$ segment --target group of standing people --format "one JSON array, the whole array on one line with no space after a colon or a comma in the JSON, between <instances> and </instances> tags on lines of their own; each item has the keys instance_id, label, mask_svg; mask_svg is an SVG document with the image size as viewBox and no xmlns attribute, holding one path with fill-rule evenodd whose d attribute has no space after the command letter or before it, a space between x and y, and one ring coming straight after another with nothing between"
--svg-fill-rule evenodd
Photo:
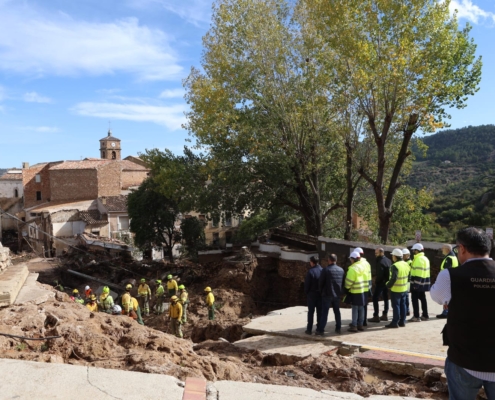
<instances>
[{"instance_id":1,"label":"group of standing people","mask_svg":"<svg viewBox=\"0 0 495 400\"><path fill-rule=\"evenodd\" d=\"M351 253L349 259L351 263L346 273L337 264L337 256L333 254L326 254L328 264L324 269L320 266L318 258L313 256L310 260L310 268L306 275L304 287L308 304L308 321L305 333L311 335L313 331L315 311L316 313L316 326L315 335L323 336L328 320L329 309L333 309L335 320L335 333L340 334L342 327L340 308L341 299L352 307L352 321L348 328L349 332L364 331L368 323L390 322L384 328L394 328L405 327L406 322L420 322L429 320L426 292L430 290L430 263L424 252L422 243L415 243L410 250L397 248L393 250L388 259L383 248L376 248L375 253L375 287L372 291L372 266L366 259L362 248L355 248ZM458 263L450 245L446 244L442 250L445 256L441 269L457 267ZM367 304L371 299L373 303L373 318L367 318ZM383 310L380 316L379 298L383 298ZM406 321L406 317L410 315L410 306L412 302L413 317ZM436 317L445 318L447 314L447 305L444 312ZM392 320L388 317L390 307L392 311ZM411 302L408 296L411 292ZM412 251L413 259L410 258Z\"/></svg>"}]
</instances>

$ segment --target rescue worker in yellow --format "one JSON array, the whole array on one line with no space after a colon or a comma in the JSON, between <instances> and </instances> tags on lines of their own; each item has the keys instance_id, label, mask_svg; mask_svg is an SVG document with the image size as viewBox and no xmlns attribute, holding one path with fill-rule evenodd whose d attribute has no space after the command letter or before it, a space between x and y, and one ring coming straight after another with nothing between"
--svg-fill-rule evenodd
<instances>
[{"instance_id":1,"label":"rescue worker in yellow","mask_svg":"<svg viewBox=\"0 0 495 400\"><path fill-rule=\"evenodd\" d=\"M164 288L161 280L156 280L156 284L157 286L155 292L155 300L156 298L155 305L155 314L159 315L163 313L164 292Z\"/></svg>"},{"instance_id":2,"label":"rescue worker in yellow","mask_svg":"<svg viewBox=\"0 0 495 400\"><path fill-rule=\"evenodd\" d=\"M133 310L132 296L131 296L130 292L132 288L132 284L127 284L125 288L126 292L122 295L121 304L122 302L122 314L125 315L129 315L132 317L131 313Z\"/></svg>"},{"instance_id":3,"label":"rescue worker in yellow","mask_svg":"<svg viewBox=\"0 0 495 400\"><path fill-rule=\"evenodd\" d=\"M139 302L141 309L145 314L147 316L149 316L149 304L151 296L151 290L147 283L145 278L142 278L140 282L141 282L138 288L138 292Z\"/></svg>"},{"instance_id":4,"label":"rescue worker in yellow","mask_svg":"<svg viewBox=\"0 0 495 400\"><path fill-rule=\"evenodd\" d=\"M174 295L170 299L171 303L169 309L169 317L171 333L175 335L176 337L183 338L181 326L182 312L183 311L181 302L180 302L178 297Z\"/></svg>"},{"instance_id":5,"label":"rescue worker in yellow","mask_svg":"<svg viewBox=\"0 0 495 400\"><path fill-rule=\"evenodd\" d=\"M105 286L103 289L99 299L99 310L106 313L111 314L114 303L113 297L110 294L110 290L108 286Z\"/></svg>"},{"instance_id":6,"label":"rescue worker in yellow","mask_svg":"<svg viewBox=\"0 0 495 400\"><path fill-rule=\"evenodd\" d=\"M144 325L144 323L142 319L141 311L138 300L136 298L132 297L131 296L131 300L133 305L133 312L135 312L137 318L137 322L141 325Z\"/></svg>"},{"instance_id":7,"label":"rescue worker in yellow","mask_svg":"<svg viewBox=\"0 0 495 400\"><path fill-rule=\"evenodd\" d=\"M393 314L392 322L384 327L386 328L394 328L405 327L406 321L406 297L408 294L408 286L410 271L410 267L403 259L403 254L401 250L396 248L392 252L392 259L393 263L391 267L391 276L386 285L391 291L391 303Z\"/></svg>"},{"instance_id":8,"label":"rescue worker in yellow","mask_svg":"<svg viewBox=\"0 0 495 400\"><path fill-rule=\"evenodd\" d=\"M364 308L367 302L369 287L367 268L366 264L360 262L360 254L353 250L349 258L352 263L347 272L344 285L351 302L352 312L352 322L348 330L350 332L364 331L363 325L364 321Z\"/></svg>"},{"instance_id":9,"label":"rescue worker in yellow","mask_svg":"<svg viewBox=\"0 0 495 400\"><path fill-rule=\"evenodd\" d=\"M403 261L405 261L411 268L412 262L412 260L410 258L410 253L409 249L405 248L401 250L403 254ZM410 282L408 285L408 290L406 298L406 315L409 316L410 316L410 301L409 297L410 289Z\"/></svg>"},{"instance_id":10,"label":"rescue worker in yellow","mask_svg":"<svg viewBox=\"0 0 495 400\"><path fill-rule=\"evenodd\" d=\"M364 256L364 250L359 247L354 249L354 251L359 253L360 255L360 262L365 265L366 269L366 274L369 286L369 288L367 292L366 303L364 306L364 319L363 326L367 326L367 320L368 322L367 315L367 305L370 298L372 298L372 275L371 266L370 264ZM388 321L388 319L384 313L383 315L384 319L382 320Z\"/></svg>"},{"instance_id":11,"label":"rescue worker in yellow","mask_svg":"<svg viewBox=\"0 0 495 400\"><path fill-rule=\"evenodd\" d=\"M94 294L92 294L89 299L89 301L86 305L87 308L92 312L97 312L98 310L97 298L96 297Z\"/></svg>"},{"instance_id":12,"label":"rescue worker in yellow","mask_svg":"<svg viewBox=\"0 0 495 400\"><path fill-rule=\"evenodd\" d=\"M449 244L444 244L442 247L442 253L445 257L440 267L441 271L445 269L456 268L460 265L459 264L456 254L452 251L452 246ZM448 315L448 305L445 304L442 313L436 316L435 318L446 319Z\"/></svg>"},{"instance_id":13,"label":"rescue worker in yellow","mask_svg":"<svg viewBox=\"0 0 495 400\"><path fill-rule=\"evenodd\" d=\"M181 302L183 309L182 319L181 321L184 325L187 321L187 310L189 302L188 293L186 290L184 285L180 285L179 288L179 301Z\"/></svg>"},{"instance_id":14,"label":"rescue worker in yellow","mask_svg":"<svg viewBox=\"0 0 495 400\"><path fill-rule=\"evenodd\" d=\"M80 304L84 304L84 300L80 295L78 289L74 289L72 293L71 299L75 302Z\"/></svg>"},{"instance_id":15,"label":"rescue worker in yellow","mask_svg":"<svg viewBox=\"0 0 495 400\"><path fill-rule=\"evenodd\" d=\"M426 296L426 292L430 290L430 262L423 252L424 249L422 243L415 243L412 248L414 256L411 266L411 297L414 315L408 322L420 322L429 320ZM419 301L421 301L422 315L419 314Z\"/></svg>"},{"instance_id":16,"label":"rescue worker in yellow","mask_svg":"<svg viewBox=\"0 0 495 400\"><path fill-rule=\"evenodd\" d=\"M177 280L174 280L172 275L168 275L167 278L167 286L168 294L169 296L173 296L177 295L178 289L178 285L176 281Z\"/></svg>"},{"instance_id":17,"label":"rescue worker in yellow","mask_svg":"<svg viewBox=\"0 0 495 400\"><path fill-rule=\"evenodd\" d=\"M208 309L208 319L210 320L214 320L215 318L215 300L214 296L210 287L205 287L204 291L206 295L205 301Z\"/></svg>"}]
</instances>

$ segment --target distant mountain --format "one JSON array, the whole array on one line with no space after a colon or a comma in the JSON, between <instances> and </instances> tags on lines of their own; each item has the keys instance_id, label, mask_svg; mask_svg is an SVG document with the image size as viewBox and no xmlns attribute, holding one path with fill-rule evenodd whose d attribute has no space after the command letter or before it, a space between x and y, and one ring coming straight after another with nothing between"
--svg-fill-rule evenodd
<instances>
[{"instance_id":1,"label":"distant mountain","mask_svg":"<svg viewBox=\"0 0 495 400\"><path fill-rule=\"evenodd\" d=\"M416 157L411 175L407 179L411 186L418 188L426 187L434 192L434 199L427 213L434 213L435 221L442 226L452 228L463 225L473 225L483 227L495 226L495 125L484 125L475 127L471 126L462 129L448 130L423 138L423 142L429 147L425 157L418 148L412 149Z\"/></svg>"}]
</instances>

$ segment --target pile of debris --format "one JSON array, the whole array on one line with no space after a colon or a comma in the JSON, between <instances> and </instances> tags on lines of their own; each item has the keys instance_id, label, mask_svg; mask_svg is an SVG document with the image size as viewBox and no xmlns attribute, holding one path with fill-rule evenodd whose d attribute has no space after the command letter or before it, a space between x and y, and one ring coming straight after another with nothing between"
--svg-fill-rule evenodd
<instances>
[{"instance_id":1,"label":"pile of debris","mask_svg":"<svg viewBox=\"0 0 495 400\"><path fill-rule=\"evenodd\" d=\"M192 341L178 339L162 331L139 325L127 316L114 316L101 313L92 313L84 306L73 302L65 293L56 291L47 285L37 284L55 293L54 297L39 305L29 304L8 307L0 310L0 353L3 358L84 365L170 375L183 380L189 376L203 377L211 381L224 380L265 383L322 389L354 392L361 395L382 394L428 398L434 394L422 379L410 380L406 383L397 382L391 379L370 383L365 382L366 370L355 359L332 354L325 354L316 358L309 357L292 365L280 366L270 366L261 352L236 347L224 339L216 341L210 340L195 345ZM216 322L201 322L206 329L215 330ZM3 334L42 339L35 341L10 337ZM198 310L197 319L204 318L204 313ZM226 292L223 296L227 299L234 293ZM232 313L239 311L232 303ZM230 307L226 299L226 307Z\"/></svg>"}]
</instances>

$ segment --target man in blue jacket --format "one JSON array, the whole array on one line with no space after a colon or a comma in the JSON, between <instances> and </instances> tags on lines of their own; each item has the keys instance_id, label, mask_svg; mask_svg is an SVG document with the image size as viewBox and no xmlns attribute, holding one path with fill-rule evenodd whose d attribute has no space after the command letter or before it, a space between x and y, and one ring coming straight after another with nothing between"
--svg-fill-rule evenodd
<instances>
[{"instance_id":1,"label":"man in blue jacket","mask_svg":"<svg viewBox=\"0 0 495 400\"><path fill-rule=\"evenodd\" d=\"M319 264L319 260L317 256L310 256L310 266L311 266L306 275L304 285L304 290L307 297L308 307L307 328L305 332L306 334L311 335L314 321L314 313L316 309L316 331L321 333L322 329L320 327L322 306L321 299L321 294L319 290L319 281L322 269L322 268Z\"/></svg>"},{"instance_id":2,"label":"man in blue jacket","mask_svg":"<svg viewBox=\"0 0 495 400\"><path fill-rule=\"evenodd\" d=\"M345 274L343 269L337 265L337 256L331 253L328 257L328 266L323 269L320 276L319 284L319 288L322 298L322 315L320 325L320 330L316 330L316 335L324 336L324 330L326 326L330 307L334 308L333 309L336 324L335 328L335 332L339 334L341 333L341 324L340 301Z\"/></svg>"}]
</instances>

